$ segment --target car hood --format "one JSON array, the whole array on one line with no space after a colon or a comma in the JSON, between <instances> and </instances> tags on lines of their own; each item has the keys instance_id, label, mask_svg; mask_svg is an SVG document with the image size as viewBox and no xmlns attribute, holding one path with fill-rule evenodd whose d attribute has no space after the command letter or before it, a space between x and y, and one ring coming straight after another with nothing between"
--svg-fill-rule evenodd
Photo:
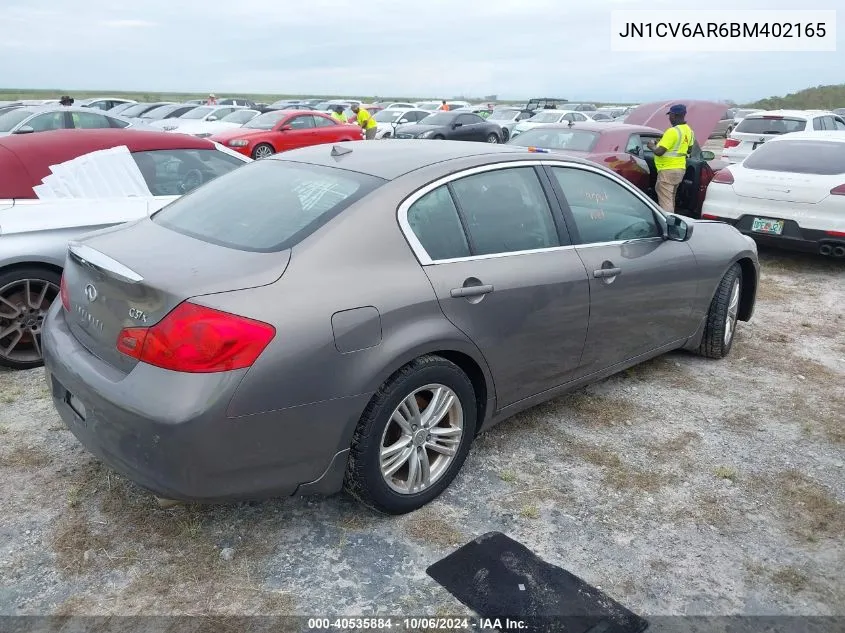
<instances>
[{"instance_id":1,"label":"car hood","mask_svg":"<svg viewBox=\"0 0 845 633\"><path fill-rule=\"evenodd\" d=\"M700 144L707 140L721 120L727 107L724 103L698 100L679 100L674 100L648 103L639 106L628 114L624 123L651 127L664 131L670 127L667 113L671 105L678 103L686 104L687 110L686 121L692 128Z\"/></svg>"},{"instance_id":2,"label":"car hood","mask_svg":"<svg viewBox=\"0 0 845 633\"><path fill-rule=\"evenodd\" d=\"M266 135L272 131L267 130L239 127L232 129L228 129L217 132L213 135L212 140L224 142L234 139L249 139Z\"/></svg>"}]
</instances>

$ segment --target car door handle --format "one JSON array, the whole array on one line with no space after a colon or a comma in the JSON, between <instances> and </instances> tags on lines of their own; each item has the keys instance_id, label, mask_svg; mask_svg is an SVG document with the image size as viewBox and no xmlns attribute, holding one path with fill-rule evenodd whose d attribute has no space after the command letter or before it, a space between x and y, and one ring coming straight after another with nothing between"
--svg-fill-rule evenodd
<instances>
[{"instance_id":1,"label":"car door handle","mask_svg":"<svg viewBox=\"0 0 845 633\"><path fill-rule=\"evenodd\" d=\"M616 276L621 273L621 268L614 267L612 268L605 268L594 270L593 274L594 278L611 278Z\"/></svg>"},{"instance_id":2,"label":"car door handle","mask_svg":"<svg viewBox=\"0 0 845 633\"><path fill-rule=\"evenodd\" d=\"M476 285L472 286L466 286L458 288L453 288L450 292L451 297L455 298L464 297L472 297L485 295L494 291L493 285Z\"/></svg>"}]
</instances>

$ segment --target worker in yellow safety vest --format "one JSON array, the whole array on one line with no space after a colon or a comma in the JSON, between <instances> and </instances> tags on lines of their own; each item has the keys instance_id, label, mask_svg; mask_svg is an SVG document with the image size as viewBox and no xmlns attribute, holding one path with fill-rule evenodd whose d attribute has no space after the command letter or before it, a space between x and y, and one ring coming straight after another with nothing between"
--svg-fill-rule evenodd
<instances>
[{"instance_id":1,"label":"worker in yellow safety vest","mask_svg":"<svg viewBox=\"0 0 845 633\"><path fill-rule=\"evenodd\" d=\"M331 117L341 123L348 123L348 119L344 113L344 107L341 105L335 105L332 109Z\"/></svg>"},{"instance_id":2,"label":"worker in yellow safety vest","mask_svg":"<svg viewBox=\"0 0 845 633\"><path fill-rule=\"evenodd\" d=\"M670 213L674 213L676 192L685 175L688 155L695 142L695 136L691 127L686 123L685 119L687 112L686 106L682 104L675 104L670 107L667 113L671 126L664 133L659 142L655 146L654 141L649 141L647 147L654 152L654 163L657 171L656 190L660 207Z\"/></svg>"},{"instance_id":3,"label":"worker in yellow safety vest","mask_svg":"<svg viewBox=\"0 0 845 633\"><path fill-rule=\"evenodd\" d=\"M370 140L375 139L377 128L377 123L366 109L355 104L353 104L351 108L356 116L356 122L362 129L364 131L366 140Z\"/></svg>"}]
</instances>

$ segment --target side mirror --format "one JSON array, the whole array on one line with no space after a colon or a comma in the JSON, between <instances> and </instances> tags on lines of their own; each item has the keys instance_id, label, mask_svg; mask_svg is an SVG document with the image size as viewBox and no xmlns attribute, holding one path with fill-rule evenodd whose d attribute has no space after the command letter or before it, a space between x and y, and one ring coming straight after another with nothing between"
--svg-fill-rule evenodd
<instances>
[{"instance_id":1,"label":"side mirror","mask_svg":"<svg viewBox=\"0 0 845 633\"><path fill-rule=\"evenodd\" d=\"M398 121L399 125L400 124L408 123L409 122L407 118L403 118Z\"/></svg>"},{"instance_id":2,"label":"side mirror","mask_svg":"<svg viewBox=\"0 0 845 633\"><path fill-rule=\"evenodd\" d=\"M28 125L23 125L15 131L15 134L24 134L33 133L35 132L34 128Z\"/></svg>"},{"instance_id":3,"label":"side mirror","mask_svg":"<svg viewBox=\"0 0 845 633\"><path fill-rule=\"evenodd\" d=\"M709 161L713 160L716 158L715 153L709 150L702 150L701 152L701 156L702 160Z\"/></svg>"},{"instance_id":4,"label":"side mirror","mask_svg":"<svg viewBox=\"0 0 845 633\"><path fill-rule=\"evenodd\" d=\"M281 132L289 131L293 129L292 128L290 125L284 125L278 130Z\"/></svg>"},{"instance_id":5,"label":"side mirror","mask_svg":"<svg viewBox=\"0 0 845 633\"><path fill-rule=\"evenodd\" d=\"M210 115L206 120L210 122L219 120L218 119L218 117L214 115Z\"/></svg>"},{"instance_id":6,"label":"side mirror","mask_svg":"<svg viewBox=\"0 0 845 633\"><path fill-rule=\"evenodd\" d=\"M667 227L666 238L670 240L683 242L689 240L693 232L693 225L689 224L684 220L678 216L674 215L669 215L667 218Z\"/></svg>"},{"instance_id":7,"label":"side mirror","mask_svg":"<svg viewBox=\"0 0 845 633\"><path fill-rule=\"evenodd\" d=\"M454 129L462 126L463 124L459 122L456 122L452 124L452 128Z\"/></svg>"}]
</instances>

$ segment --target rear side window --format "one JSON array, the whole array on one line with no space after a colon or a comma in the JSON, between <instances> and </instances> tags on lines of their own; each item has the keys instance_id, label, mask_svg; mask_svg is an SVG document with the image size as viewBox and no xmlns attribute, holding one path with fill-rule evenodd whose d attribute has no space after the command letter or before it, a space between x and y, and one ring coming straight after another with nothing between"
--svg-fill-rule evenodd
<instances>
[{"instance_id":1,"label":"rear side window","mask_svg":"<svg viewBox=\"0 0 845 633\"><path fill-rule=\"evenodd\" d=\"M292 247L349 206L386 182L376 177L340 169L272 159L254 162L212 181L175 201L152 216L154 222L173 230L203 241L239 250L259 252L274 252Z\"/></svg>"},{"instance_id":2,"label":"rear side window","mask_svg":"<svg viewBox=\"0 0 845 633\"><path fill-rule=\"evenodd\" d=\"M407 217L410 227L431 259L435 261L470 256L470 251L459 215L447 186L444 185L426 194L409 207Z\"/></svg>"},{"instance_id":3,"label":"rear side window","mask_svg":"<svg viewBox=\"0 0 845 633\"><path fill-rule=\"evenodd\" d=\"M746 117L737 126L734 131L738 133L745 133L765 135L777 135L800 131L804 131L807 125L807 121L803 119L776 117L769 118L763 117Z\"/></svg>"},{"instance_id":4,"label":"rear side window","mask_svg":"<svg viewBox=\"0 0 845 633\"><path fill-rule=\"evenodd\" d=\"M845 174L845 143L832 141L814 140L784 140L775 142L765 143L753 152L742 164L745 168L757 170L823 175Z\"/></svg>"}]
</instances>

